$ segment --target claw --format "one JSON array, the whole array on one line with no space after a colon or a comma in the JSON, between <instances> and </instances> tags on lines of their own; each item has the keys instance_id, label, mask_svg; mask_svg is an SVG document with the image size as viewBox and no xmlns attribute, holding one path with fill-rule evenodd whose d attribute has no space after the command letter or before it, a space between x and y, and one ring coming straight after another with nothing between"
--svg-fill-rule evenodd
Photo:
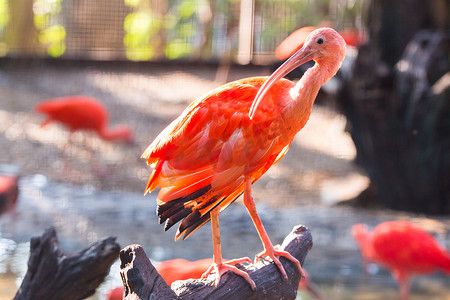
<instances>
[{"instance_id":1,"label":"claw","mask_svg":"<svg viewBox=\"0 0 450 300\"><path fill-rule=\"evenodd\" d=\"M246 272L239 269L234 265L244 262L251 263L253 262L248 258L237 259L228 261L224 263L220 264L213 263L202 275L201 277L204 278L208 277L213 271L217 274L215 280L215 286L217 287L220 281L221 276L226 272L230 271L244 278L251 286L252 290L256 290L256 286L254 282Z\"/></svg>"},{"instance_id":2,"label":"claw","mask_svg":"<svg viewBox=\"0 0 450 300\"><path fill-rule=\"evenodd\" d=\"M260 261L261 258L266 257L266 256L271 258L277 266L282 274L285 280L287 281L288 279L286 272L280 261L278 257L282 256L291 261L296 265L299 271L302 278L305 278L303 269L302 268L299 261L288 252L283 250L279 250L279 246L278 245L270 249L266 249L260 253L256 255L255 259L255 263L256 262Z\"/></svg>"}]
</instances>

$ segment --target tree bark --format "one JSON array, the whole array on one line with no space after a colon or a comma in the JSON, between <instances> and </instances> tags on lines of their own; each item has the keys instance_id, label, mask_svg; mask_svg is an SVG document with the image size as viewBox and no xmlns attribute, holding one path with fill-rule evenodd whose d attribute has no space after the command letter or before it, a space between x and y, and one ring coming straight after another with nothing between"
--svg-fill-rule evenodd
<instances>
[{"instance_id":1,"label":"tree bark","mask_svg":"<svg viewBox=\"0 0 450 300\"><path fill-rule=\"evenodd\" d=\"M177 281L172 284L172 289L168 286L150 262L141 246L137 245L131 245L120 251L121 265L121 275L124 287L124 299L128 300L143 299L249 299L295 299L300 278L299 272L293 263L283 258L280 259L289 278L286 282L280 272L273 262L264 260L252 265L238 264L238 268L247 272L256 284L256 291L252 290L249 284L241 277L233 273L228 272L222 277L218 286L214 287L214 275L204 279L191 279L183 281ZM281 248L289 252L303 264L307 254L312 246L312 236L306 227L300 225L295 227L282 243Z\"/></svg>"},{"instance_id":2,"label":"tree bark","mask_svg":"<svg viewBox=\"0 0 450 300\"><path fill-rule=\"evenodd\" d=\"M14 298L16 300L41 299L54 300L62 299L69 300L84 299L94 294L97 287L102 283L109 272L110 267L117 258L121 247L115 241L115 237L108 237L71 256L65 255L59 248L55 228L48 228L41 237L33 237L30 242L30 255L28 263L28 270L17 293Z\"/></svg>"},{"instance_id":3,"label":"tree bark","mask_svg":"<svg viewBox=\"0 0 450 300\"><path fill-rule=\"evenodd\" d=\"M368 9L368 43L360 47L352 74L344 78L342 88L338 96L338 100L349 124L348 128L357 150L357 160L366 170L371 180L370 194L375 195L376 202L384 207L433 214L450 214L450 122L449 81L450 64L448 58L450 41L448 18L450 6L441 0L424 1L418 0L383 0L370 2Z\"/></svg>"}]
</instances>

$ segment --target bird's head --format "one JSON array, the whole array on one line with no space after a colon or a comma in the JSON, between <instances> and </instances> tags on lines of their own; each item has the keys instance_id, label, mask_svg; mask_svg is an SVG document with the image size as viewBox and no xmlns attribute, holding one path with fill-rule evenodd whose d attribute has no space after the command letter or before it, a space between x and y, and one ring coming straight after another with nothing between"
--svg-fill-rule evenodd
<instances>
[{"instance_id":1,"label":"bird's head","mask_svg":"<svg viewBox=\"0 0 450 300\"><path fill-rule=\"evenodd\" d=\"M356 224L352 226L352 234L356 241L357 240L359 242L364 241L367 237L369 233L369 231L366 225L362 224Z\"/></svg>"},{"instance_id":2,"label":"bird's head","mask_svg":"<svg viewBox=\"0 0 450 300\"><path fill-rule=\"evenodd\" d=\"M322 64L325 61L329 61L335 63L339 63L336 72L345 57L346 43L343 37L336 31L334 29L325 27L317 29L311 32L307 38L303 47L291 57L297 60L301 59L312 60ZM299 63L303 64L305 61ZM303 52L299 51L303 49Z\"/></svg>"},{"instance_id":3,"label":"bird's head","mask_svg":"<svg viewBox=\"0 0 450 300\"><path fill-rule=\"evenodd\" d=\"M345 56L346 43L340 34L331 28L320 28L311 32L308 36L302 48L295 53L287 60L267 79L258 92L248 114L251 120L259 104L266 93L276 82L296 68L305 63L312 60L316 61L317 64L325 66L326 72L326 81L336 74Z\"/></svg>"},{"instance_id":4,"label":"bird's head","mask_svg":"<svg viewBox=\"0 0 450 300\"><path fill-rule=\"evenodd\" d=\"M352 234L354 238L358 243L360 247L361 251L363 255L366 259L373 259L375 255L372 246L370 242L370 235L371 235L367 226L363 224L356 224L352 226Z\"/></svg>"}]
</instances>

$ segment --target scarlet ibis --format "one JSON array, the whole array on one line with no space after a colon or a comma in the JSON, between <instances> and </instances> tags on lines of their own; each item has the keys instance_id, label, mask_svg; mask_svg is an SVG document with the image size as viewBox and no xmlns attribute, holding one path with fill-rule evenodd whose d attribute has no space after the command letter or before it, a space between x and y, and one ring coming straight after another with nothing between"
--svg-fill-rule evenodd
<instances>
[{"instance_id":1,"label":"scarlet ibis","mask_svg":"<svg viewBox=\"0 0 450 300\"><path fill-rule=\"evenodd\" d=\"M337 72L344 58L346 45L341 36L332 28L321 28L312 32L308 37L303 47L297 52L269 77L256 77L243 79L226 84L195 100L183 113L158 135L141 156L154 168L145 191L150 192L159 187L157 214L160 218L160 223L165 222L165 231L181 220L175 239L186 238L211 219L213 242L213 265L202 275L206 277L215 269L217 286L223 273L229 270L245 278L255 290L255 284L248 274L233 265L242 262L251 262L249 258L245 258L223 262L220 248L219 214L244 192L244 203L263 243L264 250L256 256L256 261L265 256L270 257L278 267L284 278L288 279L286 273L278 257L283 256L293 262L302 273L302 269L298 260L285 251L273 246L256 211L256 207L251 195L251 184L260 178L268 169L285 155L295 135L306 123L309 118L315 98L321 86ZM298 66L312 59L316 62L296 84L281 78Z\"/></svg>"},{"instance_id":2,"label":"scarlet ibis","mask_svg":"<svg viewBox=\"0 0 450 300\"><path fill-rule=\"evenodd\" d=\"M133 141L133 131L128 125L118 125L113 128L108 128L108 112L101 102L91 97L86 96L76 95L46 100L38 104L34 109L38 112L47 115L47 119L40 125L43 126L53 122L59 122L68 128L71 133L79 130L96 132L102 139L109 141L115 140L130 143Z\"/></svg>"},{"instance_id":3,"label":"scarlet ibis","mask_svg":"<svg viewBox=\"0 0 450 300\"><path fill-rule=\"evenodd\" d=\"M12 175L0 175L0 216L5 213L10 211L14 209L17 203L18 195L19 191L17 178Z\"/></svg>"},{"instance_id":4,"label":"scarlet ibis","mask_svg":"<svg viewBox=\"0 0 450 300\"><path fill-rule=\"evenodd\" d=\"M394 277L399 282L401 295L401 299L407 299L409 292L409 281L411 276L417 274L427 274L439 270L443 271L450 275L450 253L443 249L430 234L425 231L415 224L407 221L392 221L379 224L370 233L366 226L362 224L357 224L352 227L352 234L359 244L364 258L382 265L391 270Z\"/></svg>"},{"instance_id":5,"label":"scarlet ibis","mask_svg":"<svg viewBox=\"0 0 450 300\"><path fill-rule=\"evenodd\" d=\"M107 295L107 299L110 300L122 300L123 298L123 287L117 287L110 290Z\"/></svg>"}]
</instances>

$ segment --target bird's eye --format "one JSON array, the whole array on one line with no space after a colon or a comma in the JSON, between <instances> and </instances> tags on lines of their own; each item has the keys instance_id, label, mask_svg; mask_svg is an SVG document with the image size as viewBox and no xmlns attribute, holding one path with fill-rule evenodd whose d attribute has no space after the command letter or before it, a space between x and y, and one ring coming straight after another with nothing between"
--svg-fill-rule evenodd
<instances>
[{"instance_id":1,"label":"bird's eye","mask_svg":"<svg viewBox=\"0 0 450 300\"><path fill-rule=\"evenodd\" d=\"M323 44L324 41L323 38L319 38L317 41L317 44L321 44L319 45Z\"/></svg>"}]
</instances>

